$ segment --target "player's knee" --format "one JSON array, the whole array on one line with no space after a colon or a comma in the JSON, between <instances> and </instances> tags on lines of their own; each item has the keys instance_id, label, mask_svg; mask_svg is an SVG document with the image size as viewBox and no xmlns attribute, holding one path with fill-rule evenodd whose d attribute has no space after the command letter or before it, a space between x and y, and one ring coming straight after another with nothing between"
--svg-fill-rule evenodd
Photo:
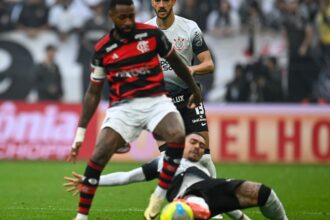
<instances>
[{"instance_id":1,"label":"player's knee","mask_svg":"<svg viewBox=\"0 0 330 220\"><path fill-rule=\"evenodd\" d=\"M258 194L258 206L264 206L266 203L268 199L270 194L271 194L272 189L267 186L263 184L260 187Z\"/></svg>"},{"instance_id":2,"label":"player's knee","mask_svg":"<svg viewBox=\"0 0 330 220\"><path fill-rule=\"evenodd\" d=\"M172 129L168 130L168 137L169 137L167 141L167 142L176 143L184 143L185 139L185 131L183 129L177 128Z\"/></svg>"}]
</instances>

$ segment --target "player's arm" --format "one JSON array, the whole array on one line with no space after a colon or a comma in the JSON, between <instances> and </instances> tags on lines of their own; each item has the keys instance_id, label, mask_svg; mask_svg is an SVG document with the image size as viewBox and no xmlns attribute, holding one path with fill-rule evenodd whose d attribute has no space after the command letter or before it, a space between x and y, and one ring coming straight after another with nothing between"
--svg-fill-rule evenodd
<instances>
[{"instance_id":1,"label":"player's arm","mask_svg":"<svg viewBox=\"0 0 330 220\"><path fill-rule=\"evenodd\" d=\"M201 93L199 88L192 77L192 76L189 69L177 54L172 46L170 42L161 30L157 29L155 29L155 33L157 42L157 51L160 56L167 60L170 65L178 76L179 77L185 82L191 90L192 91L192 95L189 100L188 107L191 108L195 108L201 103L202 99Z\"/></svg>"},{"instance_id":2,"label":"player's arm","mask_svg":"<svg viewBox=\"0 0 330 220\"><path fill-rule=\"evenodd\" d=\"M214 65L211 54L209 50L207 50L197 55L197 59L201 62L197 65L194 65L189 67L190 71L192 75L199 75L213 73L215 68Z\"/></svg>"},{"instance_id":3,"label":"player's arm","mask_svg":"<svg viewBox=\"0 0 330 220\"><path fill-rule=\"evenodd\" d=\"M115 172L100 176L99 184L97 185L102 186L112 186L125 185L137 182L141 182L146 180L146 178L143 172L142 167L139 167L132 170L125 172ZM78 194L81 184L84 180L84 176L75 172L71 172L73 177L64 177L64 179L69 182L63 184L63 186L68 187L67 192L71 192L74 196Z\"/></svg>"},{"instance_id":4,"label":"player's arm","mask_svg":"<svg viewBox=\"0 0 330 220\"><path fill-rule=\"evenodd\" d=\"M101 97L102 86L98 85L99 84L90 83L83 100L83 107L82 114L80 118L78 126L81 127L86 128L89 123L99 104Z\"/></svg>"},{"instance_id":5,"label":"player's arm","mask_svg":"<svg viewBox=\"0 0 330 220\"><path fill-rule=\"evenodd\" d=\"M152 180L158 178L159 173L158 170L161 165L162 167L162 161L163 163L162 157L158 157L148 163L147 163L140 167L131 170L126 172L115 172L100 176L99 186L112 186L125 185L133 183ZM83 180L84 180L84 176L75 172L71 172L73 177L63 177L67 182L62 185L68 187L67 192L71 192L74 196L79 193L79 189Z\"/></svg>"},{"instance_id":6,"label":"player's arm","mask_svg":"<svg viewBox=\"0 0 330 220\"><path fill-rule=\"evenodd\" d=\"M211 54L207 45L204 39L202 31L200 29L196 23L195 23L191 31L189 32L191 33L190 40L192 47L193 51L200 63L189 67L191 74L204 74L213 73L214 71L214 63Z\"/></svg>"},{"instance_id":7,"label":"player's arm","mask_svg":"<svg viewBox=\"0 0 330 220\"><path fill-rule=\"evenodd\" d=\"M192 76L189 69L188 68L174 50L172 50L172 52L166 57L165 58L178 76L186 83L192 92L193 95L190 97L188 107L191 108L195 108L201 103L202 99L201 93L199 88L192 77Z\"/></svg>"},{"instance_id":8,"label":"player's arm","mask_svg":"<svg viewBox=\"0 0 330 220\"><path fill-rule=\"evenodd\" d=\"M97 67L94 63L100 64L99 59L95 58L95 54L92 63L92 67L91 80L88 88L84 96L83 100L82 109L82 113L80 117L74 141L71 148L71 152L67 160L75 162L77 156L84 140L86 129L99 104L101 97L101 93L104 79L106 78L106 74L104 68L98 64Z\"/></svg>"}]
</instances>

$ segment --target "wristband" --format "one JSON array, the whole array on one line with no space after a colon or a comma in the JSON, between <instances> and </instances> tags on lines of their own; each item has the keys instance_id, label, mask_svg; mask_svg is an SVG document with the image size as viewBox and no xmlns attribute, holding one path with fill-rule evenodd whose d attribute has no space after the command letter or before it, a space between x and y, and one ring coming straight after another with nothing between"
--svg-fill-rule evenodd
<instances>
[{"instance_id":1,"label":"wristband","mask_svg":"<svg viewBox=\"0 0 330 220\"><path fill-rule=\"evenodd\" d=\"M76 147L75 143L79 142L83 142L85 136L86 128L80 127L78 127L76 133L74 141L74 145L73 143L72 148L75 149Z\"/></svg>"}]
</instances>

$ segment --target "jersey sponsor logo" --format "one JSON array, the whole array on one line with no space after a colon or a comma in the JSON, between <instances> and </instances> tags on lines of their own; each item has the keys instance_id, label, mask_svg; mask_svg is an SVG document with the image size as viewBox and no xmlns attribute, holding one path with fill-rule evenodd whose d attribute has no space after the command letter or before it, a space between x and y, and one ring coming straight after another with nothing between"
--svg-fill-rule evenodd
<instances>
[{"instance_id":1,"label":"jersey sponsor logo","mask_svg":"<svg viewBox=\"0 0 330 220\"><path fill-rule=\"evenodd\" d=\"M180 95L180 96L173 97L172 100L174 104L182 102L184 102L184 95Z\"/></svg>"},{"instance_id":2,"label":"jersey sponsor logo","mask_svg":"<svg viewBox=\"0 0 330 220\"><path fill-rule=\"evenodd\" d=\"M147 68L143 67L141 68L136 68L128 70L122 71L116 73L115 76L119 78L125 78L138 77L138 76L150 74L152 72Z\"/></svg>"},{"instance_id":3,"label":"jersey sponsor logo","mask_svg":"<svg viewBox=\"0 0 330 220\"><path fill-rule=\"evenodd\" d=\"M206 118L199 118L197 119L193 119L192 122L193 124L197 123L201 123L199 122L204 123L206 124Z\"/></svg>"},{"instance_id":4,"label":"jersey sponsor logo","mask_svg":"<svg viewBox=\"0 0 330 220\"><path fill-rule=\"evenodd\" d=\"M183 38L179 37L177 39L173 39L174 43L174 46L177 51L181 51L187 48L186 43L185 43L187 40Z\"/></svg>"},{"instance_id":5,"label":"jersey sponsor logo","mask_svg":"<svg viewBox=\"0 0 330 220\"><path fill-rule=\"evenodd\" d=\"M138 34L137 33L134 37L134 39L138 40L142 40L140 39L144 38L148 37L148 33L146 32Z\"/></svg>"},{"instance_id":6,"label":"jersey sponsor logo","mask_svg":"<svg viewBox=\"0 0 330 220\"><path fill-rule=\"evenodd\" d=\"M201 126L206 126L207 123L201 123Z\"/></svg>"},{"instance_id":7,"label":"jersey sponsor logo","mask_svg":"<svg viewBox=\"0 0 330 220\"><path fill-rule=\"evenodd\" d=\"M161 62L160 63L163 71L172 71L173 70L169 63L165 60L161 60Z\"/></svg>"},{"instance_id":8,"label":"jersey sponsor logo","mask_svg":"<svg viewBox=\"0 0 330 220\"><path fill-rule=\"evenodd\" d=\"M119 44L115 43L105 49L107 53L108 52L109 52L117 48L119 46L117 45Z\"/></svg>"},{"instance_id":9,"label":"jersey sponsor logo","mask_svg":"<svg viewBox=\"0 0 330 220\"><path fill-rule=\"evenodd\" d=\"M143 41L139 41L137 45L137 51L138 49L141 53L145 53L150 51L149 42L150 41L145 41L141 40Z\"/></svg>"}]
</instances>

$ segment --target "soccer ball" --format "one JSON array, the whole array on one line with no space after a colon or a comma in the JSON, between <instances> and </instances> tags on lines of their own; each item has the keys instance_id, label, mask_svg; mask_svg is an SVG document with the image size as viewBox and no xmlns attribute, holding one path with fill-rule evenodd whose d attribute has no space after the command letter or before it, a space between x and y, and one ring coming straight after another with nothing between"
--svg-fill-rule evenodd
<instances>
[{"instance_id":1,"label":"soccer ball","mask_svg":"<svg viewBox=\"0 0 330 220\"><path fill-rule=\"evenodd\" d=\"M180 201L173 201L165 206L162 210L160 217L160 220L194 220L193 213L192 209L185 203Z\"/></svg>"}]
</instances>

